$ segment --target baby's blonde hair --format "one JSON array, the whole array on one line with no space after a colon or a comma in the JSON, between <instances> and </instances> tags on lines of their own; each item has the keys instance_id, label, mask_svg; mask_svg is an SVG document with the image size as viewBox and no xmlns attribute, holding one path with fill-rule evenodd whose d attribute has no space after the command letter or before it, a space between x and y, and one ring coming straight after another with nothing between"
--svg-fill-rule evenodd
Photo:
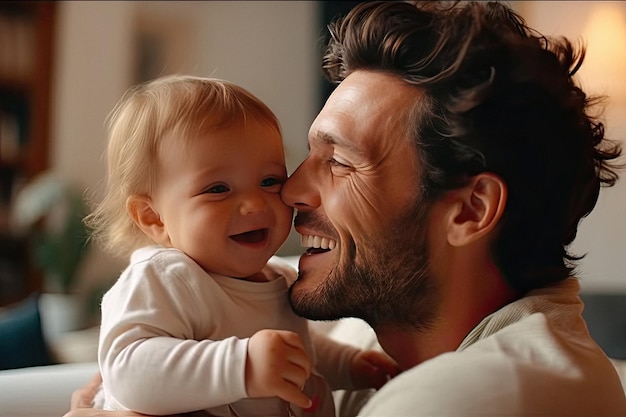
<instances>
[{"instance_id":1,"label":"baby's blonde hair","mask_svg":"<svg viewBox=\"0 0 626 417\"><path fill-rule=\"evenodd\" d=\"M126 202L129 196L138 194L150 196L157 180L156 161L159 144L164 135L172 133L183 140L227 127L235 123L244 123L248 117L268 123L280 133L280 125L274 114L266 105L244 88L223 80L180 75L159 78L130 88L116 105L107 118L108 146L106 150L107 180L104 198L84 220L92 232L91 236L99 241L105 249L115 255L126 256L135 249L153 243L135 224L126 212Z\"/></svg>"}]
</instances>

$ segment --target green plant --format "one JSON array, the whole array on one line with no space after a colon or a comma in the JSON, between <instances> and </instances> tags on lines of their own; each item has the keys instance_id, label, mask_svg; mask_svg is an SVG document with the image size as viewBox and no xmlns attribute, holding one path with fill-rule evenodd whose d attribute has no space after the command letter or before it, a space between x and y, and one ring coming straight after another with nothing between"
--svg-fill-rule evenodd
<instances>
[{"instance_id":1,"label":"green plant","mask_svg":"<svg viewBox=\"0 0 626 417\"><path fill-rule=\"evenodd\" d=\"M88 233L82 220L87 211L81 194L65 189L60 195L59 200L47 215L42 227L36 228L33 234L33 255L35 264L44 274L44 291L64 293L71 292L78 278L77 271L83 260L88 248Z\"/></svg>"},{"instance_id":2,"label":"green plant","mask_svg":"<svg viewBox=\"0 0 626 417\"><path fill-rule=\"evenodd\" d=\"M21 187L16 194L11 213L11 228L19 235L26 236L30 247L30 264L43 275L43 292L54 293L71 293L79 279L79 269L89 248L88 231L82 220L88 211L82 193L50 171L40 174Z\"/></svg>"}]
</instances>

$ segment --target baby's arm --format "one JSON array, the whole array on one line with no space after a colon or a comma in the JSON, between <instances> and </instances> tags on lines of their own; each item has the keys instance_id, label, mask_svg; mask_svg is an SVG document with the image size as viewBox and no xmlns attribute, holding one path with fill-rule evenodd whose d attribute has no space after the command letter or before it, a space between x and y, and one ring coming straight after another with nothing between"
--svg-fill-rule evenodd
<instances>
[{"instance_id":1,"label":"baby's arm","mask_svg":"<svg viewBox=\"0 0 626 417\"><path fill-rule=\"evenodd\" d=\"M248 340L233 337L222 340L197 340L200 329L211 328L211 300L195 291L181 272L161 278L148 266L142 265L127 272L105 296L102 305L102 317L99 352L99 361L106 392L125 407L147 414L163 415L202 409L233 402L246 396L245 375Z\"/></svg>"},{"instance_id":2,"label":"baby's arm","mask_svg":"<svg viewBox=\"0 0 626 417\"><path fill-rule=\"evenodd\" d=\"M140 344L128 347L131 352L124 354L129 359L122 358L117 369L110 374L110 383L116 398L127 407L146 414L170 414L207 408L233 402L244 397L264 397L277 396L302 408L310 407L310 400L301 391L311 372L311 364L298 334L286 331L262 330L248 339L231 338L220 341L180 341L176 339L159 337L146 340ZM239 372L239 366L232 366L238 361L245 364L245 390L228 388L237 386L239 378L232 378L231 374ZM247 353L241 358L239 345L247 346ZM143 378L135 372L143 368Z\"/></svg>"},{"instance_id":3,"label":"baby's arm","mask_svg":"<svg viewBox=\"0 0 626 417\"><path fill-rule=\"evenodd\" d=\"M153 334L140 326L128 329L128 333L139 335L138 339L130 343L125 343L122 337L115 338L108 353L101 357L101 368L105 388L115 399L125 407L145 414L164 415L184 412L208 408L236 401L246 396L245 379L245 367L247 355L248 339L239 339L234 337L217 341L209 340L195 341Z\"/></svg>"}]
</instances>

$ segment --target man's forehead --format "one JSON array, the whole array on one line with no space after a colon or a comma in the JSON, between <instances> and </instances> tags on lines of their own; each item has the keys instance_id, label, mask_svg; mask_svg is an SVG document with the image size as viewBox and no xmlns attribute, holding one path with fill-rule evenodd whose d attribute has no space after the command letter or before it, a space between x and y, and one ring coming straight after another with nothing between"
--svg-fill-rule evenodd
<instances>
[{"instance_id":1,"label":"man's forehead","mask_svg":"<svg viewBox=\"0 0 626 417\"><path fill-rule=\"evenodd\" d=\"M406 130L417 101L421 98L420 90L394 75L372 71L357 71L346 78L334 91L313 123L309 132L309 147L332 145L360 153L366 152L368 147L375 146L377 142Z\"/></svg>"}]
</instances>

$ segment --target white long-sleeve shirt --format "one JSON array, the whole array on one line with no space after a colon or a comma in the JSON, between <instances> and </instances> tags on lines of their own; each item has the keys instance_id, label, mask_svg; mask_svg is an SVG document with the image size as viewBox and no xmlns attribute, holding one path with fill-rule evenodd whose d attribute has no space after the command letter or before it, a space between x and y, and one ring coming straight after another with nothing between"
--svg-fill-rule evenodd
<instances>
[{"instance_id":1,"label":"white long-sleeve shirt","mask_svg":"<svg viewBox=\"0 0 626 417\"><path fill-rule=\"evenodd\" d=\"M146 414L163 415L207 409L211 415L232 415L234 409L239 416L258 415L262 416L285 415L286 404L278 399L247 399L245 387L245 367L249 337L261 329L291 330L300 335L309 354L315 363L314 343L323 348L322 366L333 389L349 387L349 365L357 349L325 340L319 335L311 339L306 320L295 315L288 302L287 287L295 278L295 272L287 263L273 257L266 266L281 276L270 282L251 282L215 274L208 274L190 258L179 250L152 246L135 251L128 266L114 285L105 295L102 302L102 319L98 354L106 409L132 409ZM320 398L321 404L316 413L305 413L292 405L295 415L318 416L334 415L330 393L324 380L311 378L310 385L321 389L316 394L303 390Z\"/></svg>"},{"instance_id":2,"label":"white long-sleeve shirt","mask_svg":"<svg viewBox=\"0 0 626 417\"><path fill-rule=\"evenodd\" d=\"M626 417L626 401L622 387L614 366L590 336L582 316L583 304L578 296L579 282L572 278L549 287L533 291L521 299L488 316L471 331L456 351L440 355L405 372L392 380L373 396L359 414L360 416L433 417Z\"/></svg>"}]
</instances>

